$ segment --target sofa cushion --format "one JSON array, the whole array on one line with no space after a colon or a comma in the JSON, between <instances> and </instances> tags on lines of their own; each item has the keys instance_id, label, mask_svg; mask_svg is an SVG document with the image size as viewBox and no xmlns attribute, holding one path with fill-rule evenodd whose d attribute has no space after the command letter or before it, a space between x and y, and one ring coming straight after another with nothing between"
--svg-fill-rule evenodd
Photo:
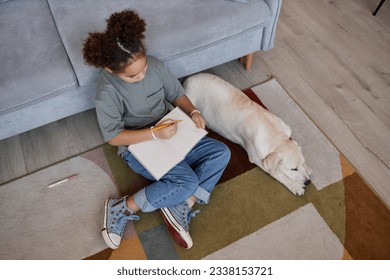
<instances>
[{"instance_id":1,"label":"sofa cushion","mask_svg":"<svg viewBox=\"0 0 390 280\"><path fill-rule=\"evenodd\" d=\"M2 3L0 9L0 96L0 113L18 108L49 97L65 88L70 87L77 82L74 73L59 36L47 3L45 0L19 0Z\"/></svg>"},{"instance_id":2,"label":"sofa cushion","mask_svg":"<svg viewBox=\"0 0 390 280\"><path fill-rule=\"evenodd\" d=\"M62 1L48 0L61 37L64 43L80 85L85 85L95 80L100 71L84 64L83 60L82 49L83 40L88 36L88 32L104 31L106 24L106 20L113 12L117 12L127 8L136 10L147 23L145 37L145 42L148 53L164 61L210 46L220 41L255 28L267 25L271 19L269 8L263 0L252 0L247 5L223 0L204 1L196 0L166 0L162 1L146 0L141 1L133 0L120 0L112 1L100 0Z\"/></svg>"}]
</instances>

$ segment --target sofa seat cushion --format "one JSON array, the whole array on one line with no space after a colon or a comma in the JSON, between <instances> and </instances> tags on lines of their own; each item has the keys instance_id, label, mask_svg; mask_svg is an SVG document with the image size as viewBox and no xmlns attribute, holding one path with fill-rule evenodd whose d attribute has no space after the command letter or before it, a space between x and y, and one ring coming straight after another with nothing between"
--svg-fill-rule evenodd
<instances>
[{"instance_id":1,"label":"sofa seat cushion","mask_svg":"<svg viewBox=\"0 0 390 280\"><path fill-rule=\"evenodd\" d=\"M59 36L46 0L19 0L17 1L10 1L0 4L0 91L0 114L12 110L19 108L54 95L68 87L74 86L77 82L71 65Z\"/></svg>"},{"instance_id":2,"label":"sofa seat cushion","mask_svg":"<svg viewBox=\"0 0 390 280\"><path fill-rule=\"evenodd\" d=\"M244 4L231 1L219 0L166 0L162 1L146 0L139 1L135 0L120 0L112 1L100 0L62 1L48 0L61 37L64 43L80 85L85 85L95 80L100 71L84 64L83 60L82 49L83 40L87 37L89 32L104 31L106 24L106 20L112 12L117 12L127 8L135 10L147 23L145 37L145 42L148 54L165 61L193 52L252 29L267 25L271 19L269 7L263 0L251 0L248 4Z\"/></svg>"}]
</instances>

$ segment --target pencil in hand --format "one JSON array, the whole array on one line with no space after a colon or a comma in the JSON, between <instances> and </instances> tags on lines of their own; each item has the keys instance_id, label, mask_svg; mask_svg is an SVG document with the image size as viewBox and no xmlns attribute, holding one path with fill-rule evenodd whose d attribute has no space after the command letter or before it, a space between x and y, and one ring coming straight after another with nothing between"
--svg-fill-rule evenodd
<instances>
[{"instance_id":1,"label":"pencil in hand","mask_svg":"<svg viewBox=\"0 0 390 280\"><path fill-rule=\"evenodd\" d=\"M156 126L151 129L152 131L156 131L167 127L172 125L176 123L182 122L184 120L177 120L173 121L169 123Z\"/></svg>"}]
</instances>

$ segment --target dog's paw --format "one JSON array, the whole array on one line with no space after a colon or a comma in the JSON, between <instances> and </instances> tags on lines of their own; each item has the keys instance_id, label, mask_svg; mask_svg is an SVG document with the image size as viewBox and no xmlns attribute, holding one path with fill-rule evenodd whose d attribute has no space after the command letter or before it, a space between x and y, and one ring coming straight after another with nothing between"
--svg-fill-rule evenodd
<instances>
[{"instance_id":1,"label":"dog's paw","mask_svg":"<svg viewBox=\"0 0 390 280\"><path fill-rule=\"evenodd\" d=\"M292 186L286 187L295 195L300 196L304 195L305 191L306 190L302 187L304 186L297 185L296 186Z\"/></svg>"},{"instance_id":2,"label":"dog's paw","mask_svg":"<svg viewBox=\"0 0 390 280\"><path fill-rule=\"evenodd\" d=\"M293 192L295 195L300 196L304 195L305 191L304 188L298 188L300 189L295 189Z\"/></svg>"}]
</instances>

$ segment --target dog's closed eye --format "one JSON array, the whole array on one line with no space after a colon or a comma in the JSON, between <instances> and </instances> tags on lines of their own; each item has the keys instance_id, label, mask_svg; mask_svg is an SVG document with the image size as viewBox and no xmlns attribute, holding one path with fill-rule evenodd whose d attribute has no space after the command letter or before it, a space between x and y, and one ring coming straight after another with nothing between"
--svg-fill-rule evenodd
<instances>
[{"instance_id":1,"label":"dog's closed eye","mask_svg":"<svg viewBox=\"0 0 390 280\"><path fill-rule=\"evenodd\" d=\"M293 168L290 170L294 171L298 171L298 168Z\"/></svg>"}]
</instances>

